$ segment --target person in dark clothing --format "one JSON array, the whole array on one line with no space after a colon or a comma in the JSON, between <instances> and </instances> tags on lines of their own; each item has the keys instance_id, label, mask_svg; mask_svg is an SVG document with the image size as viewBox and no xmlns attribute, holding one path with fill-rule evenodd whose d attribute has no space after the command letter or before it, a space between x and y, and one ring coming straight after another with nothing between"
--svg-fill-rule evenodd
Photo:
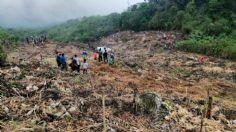
<instances>
[{"instance_id":1,"label":"person in dark clothing","mask_svg":"<svg viewBox=\"0 0 236 132\"><path fill-rule=\"evenodd\" d=\"M44 37L43 41L46 42L47 40L47 36L45 34Z\"/></svg>"},{"instance_id":2,"label":"person in dark clothing","mask_svg":"<svg viewBox=\"0 0 236 132\"><path fill-rule=\"evenodd\" d=\"M46 41L46 35L41 35L41 44L44 45Z\"/></svg>"},{"instance_id":3,"label":"person in dark clothing","mask_svg":"<svg viewBox=\"0 0 236 132\"><path fill-rule=\"evenodd\" d=\"M71 67L72 71L76 71L78 68L77 61L73 58L71 58L72 62L68 65Z\"/></svg>"},{"instance_id":4,"label":"person in dark clothing","mask_svg":"<svg viewBox=\"0 0 236 132\"><path fill-rule=\"evenodd\" d=\"M103 54L103 56L104 62L108 62L108 54L106 48L105 51Z\"/></svg>"},{"instance_id":5,"label":"person in dark clothing","mask_svg":"<svg viewBox=\"0 0 236 132\"><path fill-rule=\"evenodd\" d=\"M98 53L99 55L98 61L101 62L103 57L101 56L103 55L102 52L101 48L100 48Z\"/></svg>"},{"instance_id":6,"label":"person in dark clothing","mask_svg":"<svg viewBox=\"0 0 236 132\"><path fill-rule=\"evenodd\" d=\"M61 67L60 58L61 58L61 54L57 54L56 58L57 66L60 67Z\"/></svg>"},{"instance_id":7,"label":"person in dark clothing","mask_svg":"<svg viewBox=\"0 0 236 132\"><path fill-rule=\"evenodd\" d=\"M61 68L61 70L67 70L67 67L66 58L64 54L65 53L63 53L60 58Z\"/></svg>"},{"instance_id":8,"label":"person in dark clothing","mask_svg":"<svg viewBox=\"0 0 236 132\"><path fill-rule=\"evenodd\" d=\"M33 41L34 42L33 46L34 46L38 43L37 42L35 38Z\"/></svg>"},{"instance_id":9,"label":"person in dark clothing","mask_svg":"<svg viewBox=\"0 0 236 132\"><path fill-rule=\"evenodd\" d=\"M39 43L43 42L42 41L41 37L39 37L38 40Z\"/></svg>"},{"instance_id":10,"label":"person in dark clothing","mask_svg":"<svg viewBox=\"0 0 236 132\"><path fill-rule=\"evenodd\" d=\"M28 37L26 37L26 40L27 44L30 44L30 41Z\"/></svg>"}]
</instances>

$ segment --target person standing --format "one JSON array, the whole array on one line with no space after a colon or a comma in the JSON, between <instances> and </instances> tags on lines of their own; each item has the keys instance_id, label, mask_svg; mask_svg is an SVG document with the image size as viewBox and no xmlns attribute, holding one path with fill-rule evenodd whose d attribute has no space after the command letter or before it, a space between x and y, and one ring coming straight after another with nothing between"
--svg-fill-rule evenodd
<instances>
[{"instance_id":1,"label":"person standing","mask_svg":"<svg viewBox=\"0 0 236 132\"><path fill-rule=\"evenodd\" d=\"M88 72L88 62L87 64L86 60L85 58L82 66L83 66L83 74L87 74Z\"/></svg>"},{"instance_id":2,"label":"person standing","mask_svg":"<svg viewBox=\"0 0 236 132\"><path fill-rule=\"evenodd\" d=\"M87 56L87 51L85 50L83 50L82 55L82 56L85 60Z\"/></svg>"},{"instance_id":3,"label":"person standing","mask_svg":"<svg viewBox=\"0 0 236 132\"><path fill-rule=\"evenodd\" d=\"M97 60L97 52L95 51L94 50L93 55L94 60Z\"/></svg>"},{"instance_id":4,"label":"person standing","mask_svg":"<svg viewBox=\"0 0 236 132\"><path fill-rule=\"evenodd\" d=\"M115 60L114 61L115 57L113 51L109 56L109 62L108 60L109 65L113 65Z\"/></svg>"},{"instance_id":5,"label":"person standing","mask_svg":"<svg viewBox=\"0 0 236 132\"><path fill-rule=\"evenodd\" d=\"M33 43L33 47L35 47L37 43L36 40L36 38L34 38Z\"/></svg>"},{"instance_id":6,"label":"person standing","mask_svg":"<svg viewBox=\"0 0 236 132\"><path fill-rule=\"evenodd\" d=\"M63 53L60 58L61 68L62 72L64 70L67 70L67 66L65 54Z\"/></svg>"},{"instance_id":7,"label":"person standing","mask_svg":"<svg viewBox=\"0 0 236 132\"><path fill-rule=\"evenodd\" d=\"M77 69L77 64L76 60L72 57L71 59L71 63L68 65L71 67L72 71L78 70Z\"/></svg>"},{"instance_id":8,"label":"person standing","mask_svg":"<svg viewBox=\"0 0 236 132\"><path fill-rule=\"evenodd\" d=\"M100 48L98 52L99 54L99 56L98 61L101 62L103 57L102 58L103 54L101 48Z\"/></svg>"},{"instance_id":9,"label":"person standing","mask_svg":"<svg viewBox=\"0 0 236 132\"><path fill-rule=\"evenodd\" d=\"M104 62L108 62L108 54L106 48L105 51L103 54L103 56Z\"/></svg>"},{"instance_id":10,"label":"person standing","mask_svg":"<svg viewBox=\"0 0 236 132\"><path fill-rule=\"evenodd\" d=\"M74 61L75 59L77 66L77 70L79 74L80 72L80 63L79 58L76 54L74 57Z\"/></svg>"},{"instance_id":11,"label":"person standing","mask_svg":"<svg viewBox=\"0 0 236 132\"><path fill-rule=\"evenodd\" d=\"M30 42L30 41L28 37L26 37L26 41L29 46Z\"/></svg>"},{"instance_id":12,"label":"person standing","mask_svg":"<svg viewBox=\"0 0 236 132\"><path fill-rule=\"evenodd\" d=\"M60 57L61 59L61 54L57 53L56 60L58 68L62 67L61 66Z\"/></svg>"}]
</instances>

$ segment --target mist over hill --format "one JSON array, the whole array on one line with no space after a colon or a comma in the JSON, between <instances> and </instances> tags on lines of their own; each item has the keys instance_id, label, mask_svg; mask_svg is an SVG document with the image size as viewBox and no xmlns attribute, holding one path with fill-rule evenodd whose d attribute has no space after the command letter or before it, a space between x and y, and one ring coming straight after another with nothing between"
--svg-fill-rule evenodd
<instances>
[{"instance_id":1,"label":"mist over hill","mask_svg":"<svg viewBox=\"0 0 236 132\"><path fill-rule=\"evenodd\" d=\"M71 19L80 18L85 16L100 15L104 15L109 14L115 12L121 12L125 10L129 5L140 2L143 2L143 0L98 0L43 0L1 0L0 5L0 26L11 28L28 27L42 27L56 24L64 22Z\"/></svg>"}]
</instances>

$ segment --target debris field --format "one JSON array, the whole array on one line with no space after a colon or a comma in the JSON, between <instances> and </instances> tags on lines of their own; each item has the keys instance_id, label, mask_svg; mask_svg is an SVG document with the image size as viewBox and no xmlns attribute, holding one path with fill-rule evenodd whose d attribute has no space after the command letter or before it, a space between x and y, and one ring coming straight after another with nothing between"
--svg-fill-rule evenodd
<instances>
[{"instance_id":1,"label":"debris field","mask_svg":"<svg viewBox=\"0 0 236 132\"><path fill-rule=\"evenodd\" d=\"M184 36L176 32L165 32L167 38L163 37L164 32L148 31L150 32L137 32L127 31L114 34L89 44L83 44L83 47L78 44L64 44L52 43L48 44L43 47L34 47L30 45L21 45L14 51L9 52L8 57L9 65L0 69L0 131L79 131L83 132L92 131L133 131L137 132L176 131L204 131L208 132L225 131L236 131L236 62L205 56L206 60L202 65L197 59L203 55L181 52L174 49L166 49L165 44L176 41ZM84 47L89 51L88 63L89 65L89 74L85 75L69 71L61 71L56 65L55 56L55 51L63 52L66 56L69 64L69 58L77 53L81 59L81 53ZM115 50L115 65L110 66L107 64L93 60L92 55L91 46L105 46Z\"/></svg>"}]
</instances>

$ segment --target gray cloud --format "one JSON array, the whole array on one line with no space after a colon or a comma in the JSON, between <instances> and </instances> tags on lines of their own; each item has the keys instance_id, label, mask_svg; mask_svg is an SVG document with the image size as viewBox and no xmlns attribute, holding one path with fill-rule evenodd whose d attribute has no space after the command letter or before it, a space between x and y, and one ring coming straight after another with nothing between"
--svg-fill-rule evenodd
<instances>
[{"instance_id":1,"label":"gray cloud","mask_svg":"<svg viewBox=\"0 0 236 132\"><path fill-rule=\"evenodd\" d=\"M128 6L128 4L132 4L145 1L143 0L0 0L0 26L9 27L37 27L44 26L52 24L64 22L65 21L71 19L79 18L84 16L99 15L105 15L114 12L121 12L125 10Z\"/></svg>"}]
</instances>

